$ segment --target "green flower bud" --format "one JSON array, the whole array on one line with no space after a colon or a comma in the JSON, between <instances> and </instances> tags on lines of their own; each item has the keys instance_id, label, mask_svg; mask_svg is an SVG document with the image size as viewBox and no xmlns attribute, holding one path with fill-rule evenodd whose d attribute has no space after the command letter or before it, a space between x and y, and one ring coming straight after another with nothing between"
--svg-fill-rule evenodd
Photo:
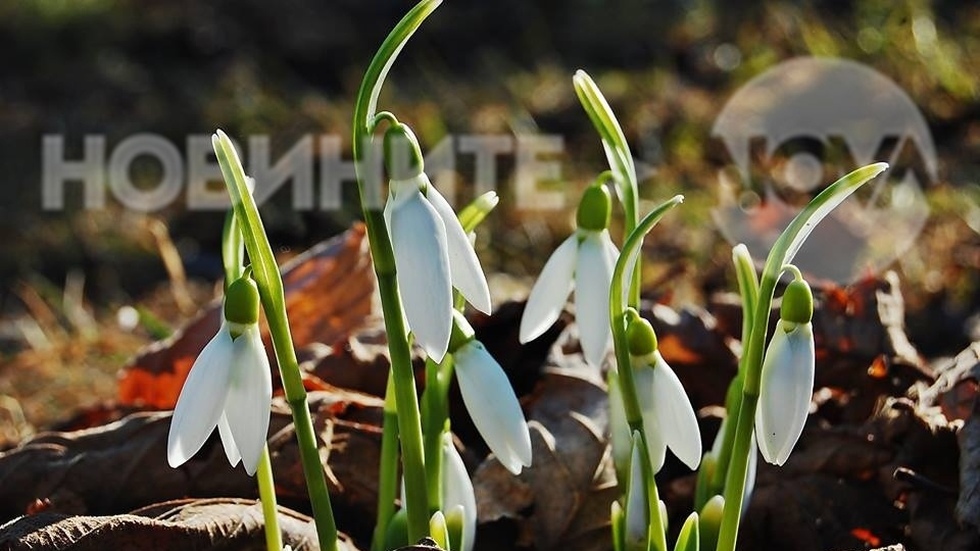
<instances>
[{"instance_id":1,"label":"green flower bud","mask_svg":"<svg viewBox=\"0 0 980 551\"><path fill-rule=\"evenodd\" d=\"M638 357L642 357L651 354L658 349L658 341L654 330L651 325L647 320L638 316L629 320L626 330L626 334L628 349L631 356Z\"/></svg>"},{"instance_id":2,"label":"green flower bud","mask_svg":"<svg viewBox=\"0 0 980 551\"><path fill-rule=\"evenodd\" d=\"M594 231L600 231L608 228L611 216L611 199L608 191L605 186L593 184L585 190L577 210L577 224L580 229Z\"/></svg>"},{"instance_id":3,"label":"green flower bud","mask_svg":"<svg viewBox=\"0 0 980 551\"><path fill-rule=\"evenodd\" d=\"M424 169L424 161L418 141L411 129L406 124L396 123L390 127L385 133L383 141L383 150L386 167L390 178L394 180L406 180L420 176Z\"/></svg>"},{"instance_id":4,"label":"green flower bud","mask_svg":"<svg viewBox=\"0 0 980 551\"><path fill-rule=\"evenodd\" d=\"M809 285L801 278L796 278L787 287L782 297L780 316L784 321L800 324L810 323L813 312L813 297Z\"/></svg>"},{"instance_id":5,"label":"green flower bud","mask_svg":"<svg viewBox=\"0 0 980 551\"><path fill-rule=\"evenodd\" d=\"M229 322L242 325L248 325L257 323L259 316L259 293L256 283L249 277L243 277L231 283L226 290L224 304L224 317Z\"/></svg>"}]
</instances>

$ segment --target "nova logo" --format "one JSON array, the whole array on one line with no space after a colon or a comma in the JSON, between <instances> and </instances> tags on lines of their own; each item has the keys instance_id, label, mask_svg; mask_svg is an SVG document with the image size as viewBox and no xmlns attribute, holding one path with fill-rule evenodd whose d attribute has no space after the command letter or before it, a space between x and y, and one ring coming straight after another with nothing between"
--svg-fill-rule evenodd
<instances>
[{"instance_id":1,"label":"nova logo","mask_svg":"<svg viewBox=\"0 0 980 551\"><path fill-rule=\"evenodd\" d=\"M801 270L845 284L866 273L877 271L901 255L913 242L929 215L922 189L937 179L936 155L931 135L922 115L904 92L888 78L856 62L825 58L799 58L776 66L749 81L727 103L716 120L712 134L725 159L719 171L720 203L711 214L729 243L745 243L754 257L761 261L784 227L810 199L852 169L877 161L889 162L891 168L838 207L815 231L796 259Z\"/></svg>"}]
</instances>

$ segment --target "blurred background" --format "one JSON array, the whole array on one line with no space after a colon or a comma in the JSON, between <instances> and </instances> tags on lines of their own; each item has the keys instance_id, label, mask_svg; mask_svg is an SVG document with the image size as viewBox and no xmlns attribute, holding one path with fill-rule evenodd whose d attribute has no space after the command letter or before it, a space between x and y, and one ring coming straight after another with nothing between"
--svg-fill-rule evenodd
<instances>
[{"instance_id":1,"label":"blurred background","mask_svg":"<svg viewBox=\"0 0 980 551\"><path fill-rule=\"evenodd\" d=\"M886 267L898 271L906 297L911 338L927 358L954 353L980 337L980 324L974 322L980 300L980 4L951 1L812 1L736 2L616 0L447 0L402 53L382 96L382 105L413 126L426 150L456 135L560 136L559 177L539 185L563 198L564 209L518 208L513 199L514 153L497 155L498 192L504 199L479 236L478 247L487 272L501 273L490 284L520 297L554 246L572 230L574 206L582 189L607 166L597 136L575 95L570 76L581 67L594 77L621 121L640 168L642 209L680 192L688 199L648 240L647 290L674 306L699 306L714 291L733 288L729 247L710 215L719 202L718 169L724 160L712 139L712 126L728 100L753 77L797 56L828 56L854 60L893 80L919 108L931 132L939 162L937 177L923 185L930 216L911 249ZM337 135L342 160L348 160L353 97L376 47L413 2L384 0L166 2L158 0L11 0L0 3L0 374L0 412L7 441L14 441L82 407L115 396L115 371L141 346L169 334L213 297L220 270L221 211L190 210L185 192L151 213L135 211L107 192L103 208L88 209L79 182L64 184L62 208L42 206L42 137L62 136L65 161L85 158L85 136L104 136L105 159L128 137L146 133L159 136L186 155L189 135L207 136L218 126L245 143L247 136L267 135L273 163L305 136ZM262 211L273 243L283 260L345 229L360 217L354 184L346 182L339 208L295 209L289 182L267 200ZM453 175L458 205L475 196L476 157L458 153ZM160 163L144 156L129 164L133 185L151 190L163 177ZM313 140L313 153L322 154L320 141ZM316 164L314 183L325 168Z\"/></svg>"}]
</instances>

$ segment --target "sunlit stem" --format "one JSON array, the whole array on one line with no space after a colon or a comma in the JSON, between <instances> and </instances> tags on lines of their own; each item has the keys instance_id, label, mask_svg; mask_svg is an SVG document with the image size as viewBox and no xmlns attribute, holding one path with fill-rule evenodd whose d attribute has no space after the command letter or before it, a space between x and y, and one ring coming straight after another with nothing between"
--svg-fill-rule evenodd
<instances>
[{"instance_id":1,"label":"sunlit stem","mask_svg":"<svg viewBox=\"0 0 980 551\"><path fill-rule=\"evenodd\" d=\"M733 260L739 292L742 302L742 335L741 340L743 348L739 361L737 374L730 383L730 387L726 394L726 414L728 421L724 425L724 431L715 469L712 475L708 496L720 494L724 491L724 486L733 448L732 443L735 437L738 416L741 404L743 376L746 356L744 348L749 341L760 291L758 277L751 257L745 245L737 245L733 251Z\"/></svg>"},{"instance_id":2,"label":"sunlit stem","mask_svg":"<svg viewBox=\"0 0 980 551\"><path fill-rule=\"evenodd\" d=\"M620 385L627 422L632 432L639 432L645 449L648 445L643 427L642 414L632 370L627 342L626 332L627 310L624 304L624 273L634 254L638 254L643 238L668 211L682 202L682 198L677 196L659 206L646 216L628 237L614 269L610 293L610 321ZM644 453L640 456L643 464L644 482L648 489L649 508L652 530L653 544L658 551L667 551L667 547L663 519L660 512L659 498L648 454Z\"/></svg>"},{"instance_id":3,"label":"sunlit stem","mask_svg":"<svg viewBox=\"0 0 980 551\"><path fill-rule=\"evenodd\" d=\"M742 402L738 412L736 432L724 490L725 504L717 547L717 551L735 551L742 502L744 497L746 476L756 409L758 401L764 347L767 335L769 318L776 285L785 265L790 264L803 243L820 221L858 188L887 169L887 163L877 163L857 169L846 175L818 195L793 219L774 244L767 258L762 274L759 293L748 339L743 345L744 375L742 394Z\"/></svg>"},{"instance_id":4,"label":"sunlit stem","mask_svg":"<svg viewBox=\"0 0 980 551\"><path fill-rule=\"evenodd\" d=\"M283 545L277 511L277 500L268 446L266 443L262 450L257 468L256 476L257 480L264 521L264 530L268 551L282 551ZM230 284L244 276L246 272L244 265L245 248L244 237L233 210L228 210L222 234L222 257L225 279L224 286L226 290Z\"/></svg>"},{"instance_id":5,"label":"sunlit stem","mask_svg":"<svg viewBox=\"0 0 980 551\"><path fill-rule=\"evenodd\" d=\"M354 113L352 146L360 198L381 299L391 361L391 377L395 396L405 484L405 506L407 514L409 540L414 542L427 535L429 530L428 504L418 397L415 389L410 348L397 286L395 262L392 247L384 219L381 195L381 182L370 180L365 162L372 132L376 124L377 101L383 82L398 53L426 17L440 4L442 0L422 0L392 30L369 65L358 93Z\"/></svg>"},{"instance_id":6,"label":"sunlit stem","mask_svg":"<svg viewBox=\"0 0 980 551\"><path fill-rule=\"evenodd\" d=\"M422 400L423 404L423 433L428 503L430 515L442 509L442 486L443 450L444 434L449 430L448 417L448 380L451 375L453 362L451 354L447 354L442 362L438 364L430 359L426 360L426 385Z\"/></svg>"},{"instance_id":7,"label":"sunlit stem","mask_svg":"<svg viewBox=\"0 0 980 551\"><path fill-rule=\"evenodd\" d=\"M281 551L283 547L282 535L278 523L278 509L268 444L262 450L256 474L258 480L259 492L265 525L264 530L267 547L269 551Z\"/></svg>"},{"instance_id":8,"label":"sunlit stem","mask_svg":"<svg viewBox=\"0 0 980 551\"><path fill-rule=\"evenodd\" d=\"M286 310L282 279L253 197L247 187L245 173L235 148L228 136L219 130L213 140L216 156L231 197L234 211L242 232L270 332L287 402L291 410L321 550L334 551L338 548L337 531L326 482L307 401L307 397L292 340Z\"/></svg>"}]
</instances>

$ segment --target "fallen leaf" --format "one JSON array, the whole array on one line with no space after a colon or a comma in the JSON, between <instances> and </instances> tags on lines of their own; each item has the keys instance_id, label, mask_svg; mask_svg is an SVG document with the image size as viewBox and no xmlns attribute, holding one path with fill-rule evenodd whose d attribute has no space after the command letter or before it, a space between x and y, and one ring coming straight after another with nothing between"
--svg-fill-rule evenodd
<instances>
[{"instance_id":1,"label":"fallen leaf","mask_svg":"<svg viewBox=\"0 0 980 551\"><path fill-rule=\"evenodd\" d=\"M115 423L82 431L40 434L12 450L0 454L0 483L5 498L0 501L0 519L5 520L21 515L38 500L46 500L46 512L67 514L116 514L149 504L185 497L233 497L254 498L257 494L255 480L245 474L242 468L232 469L228 464L216 432L195 457L177 469L170 468L166 460L166 445L171 413L135 413ZM381 399L335 388L332 392L310 393L309 398L334 505L338 512L362 523L349 522L350 530L370 528L370 518L375 507L382 407ZM306 488L290 414L282 402L276 401L270 423L270 450L280 501L296 508L308 508Z\"/></svg>"},{"instance_id":2,"label":"fallen leaf","mask_svg":"<svg viewBox=\"0 0 980 551\"><path fill-rule=\"evenodd\" d=\"M68 516L58 513L49 513L20 517L0 527L0 547L13 551L40 549L71 549L75 551L101 551L107 549L119 551L141 551L147 549L222 549L232 551L262 551L266 549L261 504L253 500L212 499L208 500L182 500L158 504L126 514L107 516ZM318 548L313 519L281 507L278 515L284 543L296 551L311 551ZM343 543L348 551L356 551L352 543L344 536Z\"/></svg>"}]
</instances>

